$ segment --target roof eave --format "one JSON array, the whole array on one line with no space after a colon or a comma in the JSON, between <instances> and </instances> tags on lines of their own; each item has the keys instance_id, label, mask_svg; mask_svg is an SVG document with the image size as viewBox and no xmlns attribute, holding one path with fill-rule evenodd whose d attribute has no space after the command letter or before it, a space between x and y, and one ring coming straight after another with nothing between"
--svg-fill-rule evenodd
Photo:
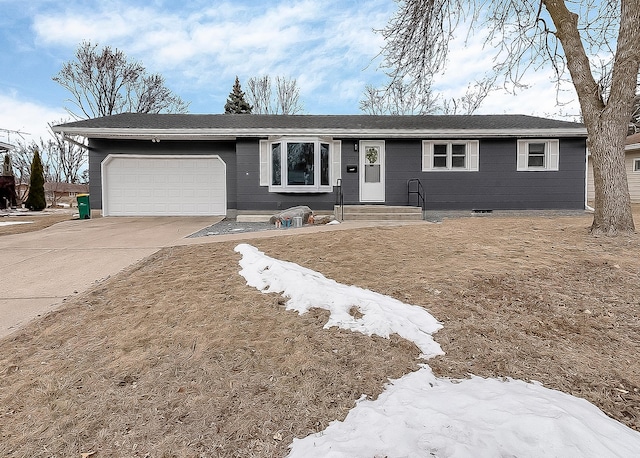
<instances>
[{"instance_id":1,"label":"roof eave","mask_svg":"<svg viewBox=\"0 0 640 458\"><path fill-rule=\"evenodd\" d=\"M88 128L55 126L52 130L72 136L82 136L88 138L162 140L231 140L238 138L285 136L326 136L346 138L475 138L500 137L587 137L587 128L563 128L501 129L355 129L333 128L266 128L192 129L154 129L132 128Z\"/></svg>"}]
</instances>

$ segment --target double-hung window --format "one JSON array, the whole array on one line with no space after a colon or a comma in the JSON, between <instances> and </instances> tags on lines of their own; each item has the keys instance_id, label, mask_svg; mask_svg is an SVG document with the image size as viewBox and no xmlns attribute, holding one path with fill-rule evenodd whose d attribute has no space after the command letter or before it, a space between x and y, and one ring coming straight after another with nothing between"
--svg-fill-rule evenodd
<instances>
[{"instance_id":1,"label":"double-hung window","mask_svg":"<svg viewBox=\"0 0 640 458\"><path fill-rule=\"evenodd\" d=\"M532 139L530 140L518 140L517 145L517 171L555 171L559 170L559 141L551 139Z\"/></svg>"},{"instance_id":2,"label":"double-hung window","mask_svg":"<svg viewBox=\"0 0 640 458\"><path fill-rule=\"evenodd\" d=\"M269 186L269 190L273 192L331 192L333 184L339 176L340 162L340 141L325 140L318 138L283 138L271 141L260 141L260 185Z\"/></svg>"},{"instance_id":3,"label":"double-hung window","mask_svg":"<svg viewBox=\"0 0 640 458\"><path fill-rule=\"evenodd\" d=\"M640 172L640 158L635 158L633 164L633 171L636 172Z\"/></svg>"},{"instance_id":4,"label":"double-hung window","mask_svg":"<svg viewBox=\"0 0 640 458\"><path fill-rule=\"evenodd\" d=\"M461 140L457 141L437 140L426 140L422 142L422 171L478 171L478 156L479 142Z\"/></svg>"}]
</instances>

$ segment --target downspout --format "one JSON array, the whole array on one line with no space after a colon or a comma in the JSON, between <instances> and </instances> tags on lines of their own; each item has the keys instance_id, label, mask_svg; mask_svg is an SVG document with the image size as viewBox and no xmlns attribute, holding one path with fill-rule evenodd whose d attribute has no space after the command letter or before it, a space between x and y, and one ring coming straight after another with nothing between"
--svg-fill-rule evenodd
<instances>
[{"instance_id":1,"label":"downspout","mask_svg":"<svg viewBox=\"0 0 640 458\"><path fill-rule=\"evenodd\" d=\"M595 210L594 208L588 205L588 192L589 170L589 156L590 154L587 146L585 157L586 161L585 166L585 203L584 201L585 210L589 212L594 212Z\"/></svg>"}]
</instances>

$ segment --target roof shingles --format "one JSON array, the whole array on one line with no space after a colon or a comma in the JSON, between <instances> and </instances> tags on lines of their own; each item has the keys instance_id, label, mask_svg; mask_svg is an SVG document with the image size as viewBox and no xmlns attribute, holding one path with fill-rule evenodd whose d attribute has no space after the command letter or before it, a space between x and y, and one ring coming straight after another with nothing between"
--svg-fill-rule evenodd
<instances>
[{"instance_id":1,"label":"roof shingles","mask_svg":"<svg viewBox=\"0 0 640 458\"><path fill-rule=\"evenodd\" d=\"M166 129L170 130L181 129L196 129L221 130L238 129L242 130L265 129L312 129L387 130L399 129L406 130L464 130L509 129L519 130L528 129L583 129L583 124L523 115L444 115L398 116L344 115L281 115L183 114L158 114L124 113L116 115L73 122L56 126L56 130L61 131L68 129Z\"/></svg>"}]
</instances>

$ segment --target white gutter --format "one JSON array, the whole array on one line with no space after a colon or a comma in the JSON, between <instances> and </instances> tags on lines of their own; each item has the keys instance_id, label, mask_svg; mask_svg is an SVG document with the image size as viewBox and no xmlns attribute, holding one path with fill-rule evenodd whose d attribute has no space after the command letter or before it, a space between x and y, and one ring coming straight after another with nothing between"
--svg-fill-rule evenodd
<instances>
[{"instance_id":1,"label":"white gutter","mask_svg":"<svg viewBox=\"0 0 640 458\"><path fill-rule=\"evenodd\" d=\"M534 138L563 137L587 137L587 132L585 128L527 129L377 129L313 128L236 128L214 129L153 129L131 128L92 128L66 127L64 133L68 135L83 136L88 138L157 139L234 139L240 137L299 136L323 136L357 138L466 138L509 137ZM53 127L53 132L62 132L61 128Z\"/></svg>"},{"instance_id":2,"label":"white gutter","mask_svg":"<svg viewBox=\"0 0 640 458\"><path fill-rule=\"evenodd\" d=\"M85 144L79 142L67 136L65 132L61 131L57 132L60 133L63 140L73 144L87 150L90 150L89 146Z\"/></svg>"}]
</instances>

